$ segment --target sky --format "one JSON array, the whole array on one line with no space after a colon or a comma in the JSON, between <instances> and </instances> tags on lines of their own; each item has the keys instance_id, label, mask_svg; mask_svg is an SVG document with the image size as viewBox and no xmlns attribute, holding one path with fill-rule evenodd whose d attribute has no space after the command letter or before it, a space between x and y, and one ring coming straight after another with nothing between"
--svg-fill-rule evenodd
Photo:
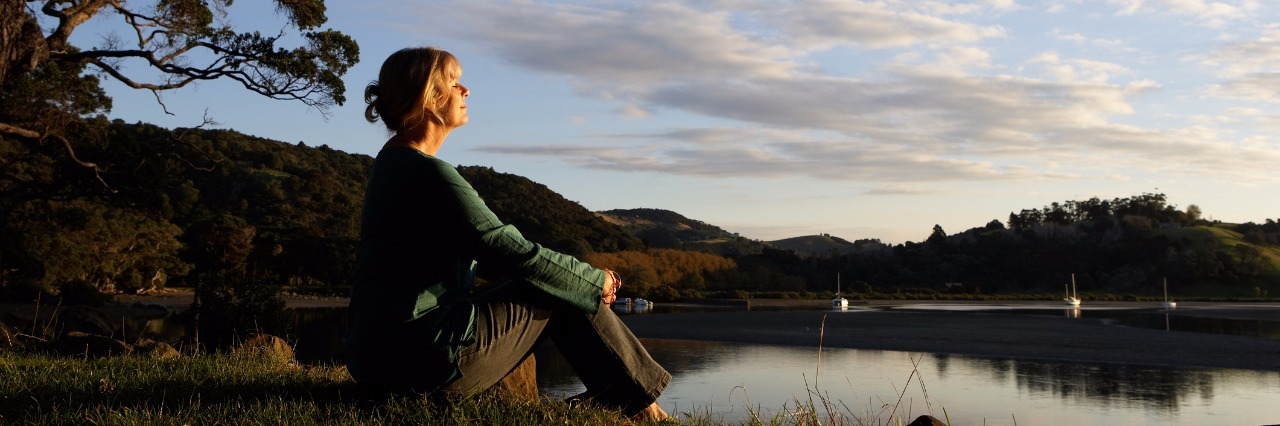
<instances>
[{"instance_id":1,"label":"sky","mask_svg":"<svg viewBox=\"0 0 1280 426\"><path fill-rule=\"evenodd\" d=\"M105 83L115 102L110 117L174 127L198 125L206 114L225 128L276 140L375 156L388 135L382 126L364 121L362 92L388 55L403 47L434 46L453 52L462 62L470 122L450 135L437 157L456 165L481 165L532 179L593 211L627 208L664 208L760 241L826 233L849 240L875 238L893 244L927 239L935 224L952 234L1053 202L1164 193L1175 207L1199 206L1206 218L1237 223L1280 217L1280 8L1280 2L1257 0L944 0L468 1L330 1L326 26L356 38L362 61L345 75L347 104L322 112L296 102L269 100L223 80L163 93L164 109L152 94ZM286 27L267 2L234 2L226 19L238 28L275 33ZM83 47L108 39L117 16L97 17L75 35Z\"/></svg>"}]
</instances>

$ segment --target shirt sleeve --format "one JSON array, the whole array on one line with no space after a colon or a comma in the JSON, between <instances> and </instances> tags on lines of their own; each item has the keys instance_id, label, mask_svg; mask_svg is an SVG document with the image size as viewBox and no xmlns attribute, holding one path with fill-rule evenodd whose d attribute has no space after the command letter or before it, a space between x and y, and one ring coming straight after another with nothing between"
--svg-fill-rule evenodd
<instances>
[{"instance_id":1,"label":"shirt sleeve","mask_svg":"<svg viewBox=\"0 0 1280 426\"><path fill-rule=\"evenodd\" d=\"M468 231L474 232L473 245L468 247L482 264L495 266L505 275L528 283L587 312L595 312L599 309L605 278L605 272L575 258L538 245L529 241L512 225L501 223L479 196L470 184L450 165L440 162L449 194L457 200L456 205L461 207L461 215L467 221Z\"/></svg>"}]
</instances>

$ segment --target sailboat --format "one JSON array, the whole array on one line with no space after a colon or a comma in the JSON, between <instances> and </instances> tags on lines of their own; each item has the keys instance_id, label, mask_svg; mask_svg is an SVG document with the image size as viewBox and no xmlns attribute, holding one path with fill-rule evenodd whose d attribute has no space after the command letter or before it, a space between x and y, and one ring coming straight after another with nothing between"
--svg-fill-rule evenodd
<instances>
[{"instance_id":1,"label":"sailboat","mask_svg":"<svg viewBox=\"0 0 1280 426\"><path fill-rule=\"evenodd\" d=\"M1074 274L1071 274L1072 280L1070 292L1065 295L1064 300L1064 304L1070 306L1080 306L1081 300L1077 297L1076 292L1076 288ZM1066 291L1064 283L1064 293Z\"/></svg>"},{"instance_id":2,"label":"sailboat","mask_svg":"<svg viewBox=\"0 0 1280 426\"><path fill-rule=\"evenodd\" d=\"M1167 278L1164 278L1163 283L1164 281L1164 298L1163 307L1167 309L1172 309L1176 308L1176 302L1169 300L1168 295L1167 282Z\"/></svg>"},{"instance_id":3,"label":"sailboat","mask_svg":"<svg viewBox=\"0 0 1280 426\"><path fill-rule=\"evenodd\" d=\"M840 291L840 277L838 272L837 277L837 292L835 296L832 300L832 307L836 309L843 309L848 308L848 299L842 297Z\"/></svg>"}]
</instances>

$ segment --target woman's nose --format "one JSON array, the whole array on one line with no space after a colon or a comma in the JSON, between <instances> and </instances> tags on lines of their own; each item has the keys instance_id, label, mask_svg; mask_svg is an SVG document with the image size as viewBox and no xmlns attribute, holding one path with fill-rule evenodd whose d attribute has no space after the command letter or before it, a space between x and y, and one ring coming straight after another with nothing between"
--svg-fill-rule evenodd
<instances>
[{"instance_id":1,"label":"woman's nose","mask_svg":"<svg viewBox=\"0 0 1280 426\"><path fill-rule=\"evenodd\" d=\"M464 85L459 84L462 88L462 94L464 98L469 97L470 92L468 88Z\"/></svg>"}]
</instances>

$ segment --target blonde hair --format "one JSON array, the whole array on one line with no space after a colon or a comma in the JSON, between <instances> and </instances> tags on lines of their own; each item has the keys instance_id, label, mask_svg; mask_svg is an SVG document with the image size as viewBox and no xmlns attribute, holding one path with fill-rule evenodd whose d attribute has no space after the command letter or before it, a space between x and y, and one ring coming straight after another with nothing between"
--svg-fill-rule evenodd
<instances>
[{"instance_id":1,"label":"blonde hair","mask_svg":"<svg viewBox=\"0 0 1280 426\"><path fill-rule=\"evenodd\" d=\"M461 67L456 57L446 51L430 47L400 49L388 57L381 67L377 80L366 85L364 96L366 104L365 119L372 123L380 119L390 131L397 133L425 126L429 121L438 124L449 124L444 113L451 106L449 84L461 75Z\"/></svg>"}]
</instances>

